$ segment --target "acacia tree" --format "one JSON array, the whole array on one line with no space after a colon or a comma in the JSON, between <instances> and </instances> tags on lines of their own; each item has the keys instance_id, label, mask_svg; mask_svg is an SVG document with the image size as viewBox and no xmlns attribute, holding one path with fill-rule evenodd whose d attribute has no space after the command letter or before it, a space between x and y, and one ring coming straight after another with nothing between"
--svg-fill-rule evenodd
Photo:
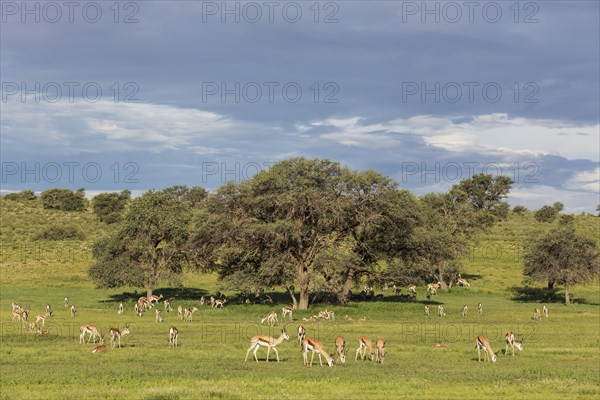
<instances>
[{"instance_id":1,"label":"acacia tree","mask_svg":"<svg viewBox=\"0 0 600 400\"><path fill-rule=\"evenodd\" d=\"M116 233L95 243L92 250L96 262L89 268L89 275L98 287L116 287L128 285L145 288L149 297L161 281L175 281L179 276L186 259L185 246L188 239L188 226L191 217L187 208L171 195L163 192L149 191L133 200L122 225Z\"/></svg>"},{"instance_id":2,"label":"acacia tree","mask_svg":"<svg viewBox=\"0 0 600 400\"><path fill-rule=\"evenodd\" d=\"M255 273L262 269L265 273L276 270L278 274L271 274L271 284L277 283L286 288L293 302L300 309L308 309L310 284L315 274L315 259L320 252L336 245L348 231L348 225L345 217L349 204L346 187L351 171L330 160L295 158L278 163L256 175L250 180L238 184L230 183L220 188L207 202L211 215L204 223L197 223L197 231L192 244L200 262L218 270L221 275L231 275L235 272L248 271ZM297 283L299 298L293 293ZM206 260L209 255L213 260Z\"/></svg>"},{"instance_id":3,"label":"acacia tree","mask_svg":"<svg viewBox=\"0 0 600 400\"><path fill-rule=\"evenodd\" d=\"M592 280L598 276L599 268L599 263L597 247L594 241L578 235L572 225L568 224L552 230L546 235L534 241L529 245L524 258L524 274L533 280L552 282L552 286L557 283L565 287L565 303L570 305L570 289L572 285Z\"/></svg>"},{"instance_id":4,"label":"acacia tree","mask_svg":"<svg viewBox=\"0 0 600 400\"><path fill-rule=\"evenodd\" d=\"M345 214L348 228L348 234L333 247L320 254L317 260L317 270L324 278L327 290L336 295L338 302L345 302L354 283L362 276L367 275L373 280L380 280L387 274L385 266L397 258L406 258L409 253L409 238L418 221L418 206L416 198L408 191L396 189L397 183L391 179L372 170L352 173L347 185L348 210Z\"/></svg>"},{"instance_id":5,"label":"acacia tree","mask_svg":"<svg viewBox=\"0 0 600 400\"><path fill-rule=\"evenodd\" d=\"M490 174L481 173L472 176L471 178L462 180L456 187L466 193L471 203L476 210L485 211L497 216L502 217L508 212L507 203L500 201L504 198L506 198L514 182L508 177L500 175L494 177Z\"/></svg>"},{"instance_id":6,"label":"acacia tree","mask_svg":"<svg viewBox=\"0 0 600 400\"><path fill-rule=\"evenodd\" d=\"M513 182L510 178L502 176L493 177L489 174L478 174L455 185L446 193L433 193L425 195L421 199L422 210L420 228L416 229L412 239L414 252L412 261L423 267L430 276L438 279L444 291L449 289L460 268L459 260L464 251L466 240L475 233L494 224L497 219L505 217L508 212L508 204L500 200L506 197L511 188Z\"/></svg>"}]
</instances>

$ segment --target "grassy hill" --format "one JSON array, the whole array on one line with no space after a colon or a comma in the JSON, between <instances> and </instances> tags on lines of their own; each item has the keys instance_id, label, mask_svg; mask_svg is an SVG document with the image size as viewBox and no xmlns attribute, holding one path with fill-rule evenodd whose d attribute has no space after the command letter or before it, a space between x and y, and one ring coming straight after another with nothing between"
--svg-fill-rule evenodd
<instances>
[{"instance_id":1,"label":"grassy hill","mask_svg":"<svg viewBox=\"0 0 600 400\"><path fill-rule=\"evenodd\" d=\"M532 308L542 306L539 299L523 295L522 244L553 226L536 222L531 214L513 216L476 237L464 259L465 275L472 284L472 288L456 288L433 297L431 317L423 315L423 287L416 302L399 302L387 292L383 301L335 306L336 321L305 322L301 321L326 306L312 306L311 310L294 312L294 321L285 325L292 339L278 346L281 362L265 363L266 349L259 350L260 364L244 360L250 337L257 333L278 335L283 323L273 328L260 324L260 318L273 309L279 312L282 305L256 305L228 304L222 311L200 306L199 297L220 289L214 276L187 272L183 278L184 288L158 290L177 304L200 307L192 322L182 322L172 313L165 313L164 323L156 323L152 311L139 318L133 314L134 295L123 294L134 289L96 290L87 277L92 242L115 228L98 222L91 212L67 212L43 210L36 201L26 204L0 199L2 253L0 267L0 385L2 398L99 398L169 399L190 398L391 398L419 396L429 398L586 398L600 395L600 293L597 283L573 288L575 305L549 304L550 317L540 322L531 320ZM304 324L309 335L319 337L331 353L336 335L344 335L349 349L347 364L327 368L303 368L302 355L294 338L297 325ZM129 324L133 334L123 338L123 348L91 355L92 344L79 344L79 325L93 322L105 335L110 327ZM509 329L523 336L525 349L514 356L500 354L498 363L478 363L473 337L483 332L489 336L495 352L504 348L504 335ZM15 300L32 309L32 315L42 314L45 304L50 303L56 312L47 322L48 335L40 336L25 332L20 323L12 320L10 304ZM385 365L353 360L358 335L385 336L387 355ZM53 224L72 224L83 229L85 241L32 241L33 236ZM578 215L575 221L578 231L598 241L599 218ZM174 324L180 329L179 349L169 349L167 341L168 327ZM62 302L66 295L79 310L73 319ZM434 316L436 303L446 304L447 317ZM125 315L116 313L118 301L125 301ZM459 314L464 304L471 308L466 318ZM434 348L437 341L449 346L447 351ZM480 301L485 307L481 316L475 310Z\"/></svg>"}]
</instances>

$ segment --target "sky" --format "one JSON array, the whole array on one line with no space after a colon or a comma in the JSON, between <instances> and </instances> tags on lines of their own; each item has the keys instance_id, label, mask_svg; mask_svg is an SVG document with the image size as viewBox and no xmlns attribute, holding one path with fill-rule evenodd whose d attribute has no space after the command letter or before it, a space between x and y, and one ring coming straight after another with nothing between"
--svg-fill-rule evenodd
<instances>
[{"instance_id":1,"label":"sky","mask_svg":"<svg viewBox=\"0 0 600 400\"><path fill-rule=\"evenodd\" d=\"M594 212L600 201L600 1L292 1L218 2L208 1L0 1L0 148L3 193L28 189L40 191L53 187L84 188L89 196L106 191L131 190L134 194L179 184L215 189L229 180L242 181L281 160L296 156L330 158L357 170L374 169L395 179L401 187L419 194L448 190L453 184L476 173L503 174L515 180L508 202L534 209L561 200L569 213Z\"/></svg>"}]
</instances>

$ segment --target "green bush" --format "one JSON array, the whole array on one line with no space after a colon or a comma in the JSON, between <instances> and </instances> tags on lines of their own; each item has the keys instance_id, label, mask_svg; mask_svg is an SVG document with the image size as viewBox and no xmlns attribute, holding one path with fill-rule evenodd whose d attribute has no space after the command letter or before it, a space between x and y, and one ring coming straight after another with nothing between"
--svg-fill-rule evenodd
<instances>
[{"instance_id":1,"label":"green bush","mask_svg":"<svg viewBox=\"0 0 600 400\"><path fill-rule=\"evenodd\" d=\"M512 210L512 212L518 215L522 215L528 212L529 210L525 207L520 205L516 205Z\"/></svg>"},{"instance_id":2,"label":"green bush","mask_svg":"<svg viewBox=\"0 0 600 400\"><path fill-rule=\"evenodd\" d=\"M36 234L33 238L33 240L85 240L85 236L83 232L78 227L70 225L53 225Z\"/></svg>"},{"instance_id":3,"label":"green bush","mask_svg":"<svg viewBox=\"0 0 600 400\"><path fill-rule=\"evenodd\" d=\"M5 199L15 201L26 201L35 200L36 198L34 191L30 190L24 190L22 191L8 194L4 196Z\"/></svg>"},{"instance_id":4,"label":"green bush","mask_svg":"<svg viewBox=\"0 0 600 400\"><path fill-rule=\"evenodd\" d=\"M83 211L86 207L86 202L84 189L80 189L75 192L67 189L56 188L44 191L40 196L40 198L44 209L53 209L65 211Z\"/></svg>"},{"instance_id":5,"label":"green bush","mask_svg":"<svg viewBox=\"0 0 600 400\"><path fill-rule=\"evenodd\" d=\"M544 206L535 212L535 219L540 222L544 222L548 223L554 221L555 219L564 208L563 204L559 202L555 202L552 206L548 205Z\"/></svg>"},{"instance_id":6,"label":"green bush","mask_svg":"<svg viewBox=\"0 0 600 400\"><path fill-rule=\"evenodd\" d=\"M108 224L114 223L120 221L122 216L123 211L131 199L131 193L129 190L125 190L120 193L103 193L99 194L92 199L92 208L96 216L102 221Z\"/></svg>"}]
</instances>

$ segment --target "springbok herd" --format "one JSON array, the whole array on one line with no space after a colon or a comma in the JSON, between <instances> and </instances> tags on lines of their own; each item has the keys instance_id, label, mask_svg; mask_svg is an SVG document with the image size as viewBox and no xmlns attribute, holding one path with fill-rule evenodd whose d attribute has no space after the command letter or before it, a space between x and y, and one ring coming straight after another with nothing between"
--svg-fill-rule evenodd
<instances>
[{"instance_id":1,"label":"springbok herd","mask_svg":"<svg viewBox=\"0 0 600 400\"><path fill-rule=\"evenodd\" d=\"M306 335L305 326L299 325L295 335L303 353L304 365L312 367L315 353L318 355L320 366L323 366L322 357L331 368L335 359L340 363L345 363L348 351L344 336L337 336L334 344L335 350L332 354L326 351L322 342L314 337ZM46 320L53 315L51 304L46 305L44 314L37 315L34 321L29 321L30 310L13 301L12 306L13 321L21 322L25 332L45 335L49 333L45 326ZM374 347L372 340L366 336L359 336L356 350L355 361L368 359L383 364L385 359L385 339L378 335ZM274 351L279 363L279 354L276 347L285 340L290 340L287 332L283 328L280 336L276 338L264 335L255 335L250 340L250 346L246 352L245 361L248 360L249 352L253 352L254 359L258 362L257 352L260 347L267 347L266 361L269 362L270 350ZM154 308L155 312L155 322L160 323L164 321L162 311L159 305L163 295L149 297L141 296L133 307L137 317L142 317L144 312ZM100 343L92 349L92 353L105 352L104 336L98 328L91 324L85 324L80 327L80 344L93 342L95 346L97 337ZM475 342L479 361L481 361L481 349L484 353L484 360L496 362L498 352L494 353L487 336L481 335L476 337ZM121 337L131 334L128 323L123 329L111 327L109 331L111 348L121 348ZM510 348L514 357L514 349L523 350L522 340L518 341L514 332L508 332L505 337L505 356ZM222 309L227 302L225 297L218 293L207 301L204 296L200 300L200 304ZM198 311L197 307L184 307L178 305L177 310L178 318L183 322L193 321L193 314ZM302 321L334 321L335 311L326 309ZM179 330L174 326L170 326L168 333L169 347L178 348ZM277 312L273 311L261 318L261 324L267 323L271 327L279 323ZM541 310L534 308L533 319L539 321L548 317L548 308L544 305ZM282 321L293 321L294 307L282 307ZM69 311L72 318L76 316L77 308L65 296L64 305ZM435 294L439 287L439 283L427 285L428 295ZM173 309L169 300L165 299L162 303L165 312L171 312ZM443 317L446 313L444 305L438 304L438 316ZM122 315L126 309L122 302L118 304L117 314ZM411 284L407 289L416 297L416 286ZM461 311L461 316L466 317L469 308L465 304ZM430 305L424 305L425 315L430 316ZM480 302L477 307L478 314L483 314L483 306ZM461 286L470 286L466 280L458 279L463 281ZM436 348L448 348L438 343ZM359 321L366 321L364 315ZM346 315L345 320L353 320ZM308 359L309 351L311 355L310 363Z\"/></svg>"}]
</instances>

